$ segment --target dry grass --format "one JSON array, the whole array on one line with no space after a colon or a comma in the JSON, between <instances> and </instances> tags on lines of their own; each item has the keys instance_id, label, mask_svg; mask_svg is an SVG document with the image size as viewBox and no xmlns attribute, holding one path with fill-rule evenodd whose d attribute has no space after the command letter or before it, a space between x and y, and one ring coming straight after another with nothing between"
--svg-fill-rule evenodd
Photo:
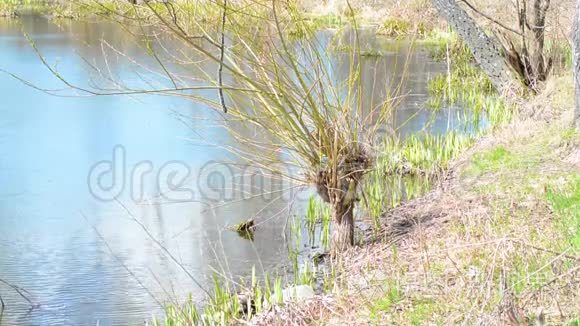
<instances>
[{"instance_id":1,"label":"dry grass","mask_svg":"<svg viewBox=\"0 0 580 326\"><path fill-rule=\"evenodd\" d=\"M578 245L578 219L580 207L575 202L580 182L580 165L570 160L577 154L580 143L580 134L570 129L572 94L570 76L558 80L533 102L549 106L542 115L526 118L479 141L477 145L455 162L442 185L427 195L393 210L383 220L383 236L342 256L333 264L341 272L335 281L332 297L318 298L301 306L293 306L278 312L278 319L267 319L268 323L284 324L375 325L449 325L454 324L505 325L540 324L561 325L577 321L580 316L580 249ZM556 198L564 198L571 207L564 211Z\"/></svg>"},{"instance_id":2,"label":"dry grass","mask_svg":"<svg viewBox=\"0 0 580 326\"><path fill-rule=\"evenodd\" d=\"M426 24L427 27L445 29L445 23L439 17L430 0L379 0L375 1L365 0L352 0L348 2L358 13L361 18L370 23L381 24L390 19L394 18L415 24L419 23ZM547 33L550 38L568 39L570 34L573 19L575 0L561 0L552 2L548 17L548 28ZM482 12L511 27L517 28L517 9L514 1L478 0L470 0L469 3ZM305 11L318 15L344 15L348 8L346 0L331 0L323 1L299 0ZM491 28L493 23L465 7L467 11ZM529 7L533 7L530 2Z\"/></svg>"},{"instance_id":3,"label":"dry grass","mask_svg":"<svg viewBox=\"0 0 580 326\"><path fill-rule=\"evenodd\" d=\"M363 21L370 24L381 24L390 19L395 18L402 21L411 22L421 22L430 25L430 27L440 27L444 26L443 21L439 19L436 11L430 4L430 0L411 0L407 1L387 0L376 1L360 0L348 1ZM305 1L299 1L304 10L315 15L343 15L348 12L348 8L347 1L338 0L332 1L313 1L307 0Z\"/></svg>"}]
</instances>

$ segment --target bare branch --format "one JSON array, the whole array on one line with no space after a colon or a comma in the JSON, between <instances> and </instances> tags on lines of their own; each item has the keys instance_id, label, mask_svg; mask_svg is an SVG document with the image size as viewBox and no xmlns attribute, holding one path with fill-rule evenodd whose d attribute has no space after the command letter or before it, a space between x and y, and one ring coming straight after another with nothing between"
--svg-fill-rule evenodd
<instances>
[{"instance_id":1,"label":"bare branch","mask_svg":"<svg viewBox=\"0 0 580 326\"><path fill-rule=\"evenodd\" d=\"M130 89L118 91L112 90L102 89L103 93L68 83L68 89L76 90L86 93L90 96L105 96L128 95L165 94L176 95L178 94L170 94L170 92L182 92L200 90L213 90L222 88L224 89L245 92L259 92L258 90L252 89L232 87L206 86L200 86L184 87L161 89L150 89L134 90ZM21 82L27 86L51 95L65 97L69 97L57 93L66 91L67 89L50 89L41 87L13 73L0 68L0 71L7 74ZM62 76L61 76L49 66L45 64L55 77L62 80Z\"/></svg>"},{"instance_id":2,"label":"bare branch","mask_svg":"<svg viewBox=\"0 0 580 326\"><path fill-rule=\"evenodd\" d=\"M127 272L151 297L160 307L164 307L163 303L157 299L153 293L143 284L133 271L131 271L129 267L124 263L120 257L116 255L112 249L109 244L100 232L96 227L96 226L91 224L88 219L86 215L82 212L80 214L91 227L99 238L105 245L110 253L117 261Z\"/></svg>"},{"instance_id":3,"label":"bare branch","mask_svg":"<svg viewBox=\"0 0 580 326\"><path fill-rule=\"evenodd\" d=\"M14 290L17 294L29 303L31 307L32 310L40 305L34 303L29 297L30 293L28 291L5 280L0 278L0 283L2 283ZM2 300L2 312L4 308L4 303Z\"/></svg>"},{"instance_id":4,"label":"bare branch","mask_svg":"<svg viewBox=\"0 0 580 326\"><path fill-rule=\"evenodd\" d=\"M518 35L522 35L522 33L516 30L505 25L497 20L486 14L480 11L471 4L466 0L459 0L465 3L468 7L476 13L503 28L509 31Z\"/></svg>"},{"instance_id":5,"label":"bare branch","mask_svg":"<svg viewBox=\"0 0 580 326\"><path fill-rule=\"evenodd\" d=\"M223 90L223 66L225 46L225 29L227 10L227 0L223 0L223 10L221 26L220 52L219 61L218 76L219 96L221 105L223 109L224 113L227 113L227 107L225 101Z\"/></svg>"},{"instance_id":6,"label":"bare branch","mask_svg":"<svg viewBox=\"0 0 580 326\"><path fill-rule=\"evenodd\" d=\"M179 260L176 259L166 247L165 245L164 245L152 235L145 225L139 221L133 213L122 203L116 198L116 202L126 211L126 213L130 216L132 220L140 226L150 239L156 243L159 247L161 249L165 252L172 261L177 264L196 285L203 291L206 295L211 296L208 290L205 289L202 285L185 267Z\"/></svg>"},{"instance_id":7,"label":"bare branch","mask_svg":"<svg viewBox=\"0 0 580 326\"><path fill-rule=\"evenodd\" d=\"M1 295L0 296L0 324L2 323L2 319L5 308L5 303Z\"/></svg>"}]
</instances>

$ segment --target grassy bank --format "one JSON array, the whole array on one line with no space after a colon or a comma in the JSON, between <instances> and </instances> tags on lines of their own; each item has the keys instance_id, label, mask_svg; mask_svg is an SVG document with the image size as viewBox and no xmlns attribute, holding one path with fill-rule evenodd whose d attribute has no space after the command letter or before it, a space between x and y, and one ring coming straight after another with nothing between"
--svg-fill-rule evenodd
<instances>
[{"instance_id":1,"label":"grassy bank","mask_svg":"<svg viewBox=\"0 0 580 326\"><path fill-rule=\"evenodd\" d=\"M313 262L297 260L297 252L302 242L302 222L314 238L319 234L323 246L328 243L329 216L327 210L319 200L312 199L309 203L305 220L297 219L290 225L293 237L290 255L294 270L293 279L267 277L265 282L253 280L232 285L217 283L212 297L202 312L191 302L180 308L172 307L168 309L167 323L188 324L203 321L212 325L251 321L256 324L348 324L445 325L458 323L496 325L531 323L537 320L546 320L552 324L573 324L579 316L577 279L580 263L580 134L570 128L573 108L573 93L570 75L550 80L545 91L525 106L544 108L532 118L514 115L491 125L484 133L469 135L449 134L445 136L412 137L405 141L386 141L365 189L363 215L369 218L373 226L366 234L366 242L328 264L326 269L318 270ZM317 274L322 281L323 294L301 303L280 304L283 284L315 284ZM238 292L244 288L254 299L246 313ZM486 97L494 98L494 93L485 93Z\"/></svg>"},{"instance_id":2,"label":"grassy bank","mask_svg":"<svg viewBox=\"0 0 580 326\"><path fill-rule=\"evenodd\" d=\"M450 163L450 169L440 187L391 211L381 219L381 235L375 241L356 249L340 258L335 267L339 271L332 293L285 311L264 316L260 323L279 322L291 315L297 324L318 323L425 325L429 324L442 325L457 324L516 325L533 323L538 320L560 325L578 325L580 313L578 276L580 269L580 133L570 128L573 109L573 92L570 75L551 81L547 88L532 104L546 107L540 118L520 120L480 140L469 151Z\"/></svg>"},{"instance_id":3,"label":"grassy bank","mask_svg":"<svg viewBox=\"0 0 580 326\"><path fill-rule=\"evenodd\" d=\"M24 15L47 16L58 18L81 18L85 17L89 14L89 10L83 10L79 4L75 1L65 2L60 1L56 2L37 0L0 0L0 17L16 17Z\"/></svg>"},{"instance_id":4,"label":"grassy bank","mask_svg":"<svg viewBox=\"0 0 580 326\"><path fill-rule=\"evenodd\" d=\"M432 42L440 42L440 35L445 34L446 26L426 0L413 0L403 5L395 4L388 1L378 2L373 7L366 1L352 2L350 7L340 1L325 7L318 2L300 0L300 1L286 3L295 13L294 20L297 26L286 31L292 37L303 38L311 31L326 29L338 29L351 24L354 17L359 27L370 27L375 29L377 34L394 39L405 39L410 38ZM180 21L187 22L191 19L199 20L202 16L200 23L210 26L218 23L221 18L221 10L219 5L211 1L198 1L182 0L172 1L169 7L160 2L153 2L135 5L126 0L76 0L68 1L46 0L0 0L0 17L16 17L26 15L34 15L55 18L87 19L99 17L147 22L149 18L155 21L148 6L162 16L167 16L169 9ZM229 3L233 10L246 12L248 27L260 22L254 19L268 16L264 12L264 7L258 2L243 3L234 1ZM189 22L183 26L189 29Z\"/></svg>"},{"instance_id":5,"label":"grassy bank","mask_svg":"<svg viewBox=\"0 0 580 326\"><path fill-rule=\"evenodd\" d=\"M298 0L286 4L293 7L301 14L308 25L316 29L327 28L338 28L348 25L354 15L359 26L373 26L378 34L391 38L412 38L421 40L438 41L440 34L447 32L447 24L439 16L429 0L411 0L407 1L389 0L380 0L376 1L360 0L347 1L341 0L323 2L307 0ZM98 16L108 16L119 12L123 18L143 19L148 16L146 11L139 12L148 5L133 5L125 0L73 0L69 1L47 0L0 0L0 17L13 17L24 14L44 15L49 17L83 19ZM171 10L179 15L184 15L191 19L193 13L204 22L219 21L220 14L219 7L212 1L173 0ZM573 0L563 0L554 5L550 15L551 20L556 17L557 25L550 28L547 32L548 39L564 39L568 36L561 32L570 29L573 16L567 8L573 7ZM481 0L476 3L477 8L484 8L486 13L500 20L512 21L515 9L493 0ZM250 13L247 17L254 16L258 17L263 6L260 2L254 2L250 5L231 1L230 6L240 5L239 9ZM148 4L161 13L167 10L166 6L159 2L152 2ZM481 18L481 23L485 26L490 26L490 21Z\"/></svg>"},{"instance_id":6,"label":"grassy bank","mask_svg":"<svg viewBox=\"0 0 580 326\"><path fill-rule=\"evenodd\" d=\"M528 164L526 155L535 153L534 161L557 160L545 155L547 143L561 145L557 139L549 138L556 134L565 134L569 142L578 143L578 136L563 125L565 118L556 118L572 101L569 83L559 81L563 88L554 90L542 104L556 106L549 119L557 124L537 136L520 136L520 127L544 129L543 123L538 121L519 121L513 126L503 127L517 117L513 106L508 105L496 94L486 76L474 64L472 56L452 33L434 43L433 55L441 60L452 58L450 73L435 77L430 83L431 94L438 105L431 105L436 111L449 104L461 103L476 113L467 124L474 125L484 114L489 126L472 134L452 133L442 136L416 136L404 141L388 140L377 155L377 163L364 186L365 198L360 198L364 217L368 217L373 227L367 237L374 240L330 263L327 270L317 271L313 261L298 261L303 223L312 239L319 236L323 247L328 245L329 215L321 201L311 199L304 221L297 219L291 225L294 246L289 251L294 277L263 282L230 281L224 284L218 282L209 301L201 311L191 301L182 307L169 307L166 322L179 324L247 322L251 317L257 324L288 323L307 324L314 321L324 324L344 324L343 314L350 316L349 324L408 324L412 325L465 323L504 324L505 318L525 319L546 318L558 322L575 318L573 288L551 293L568 305L556 317L553 305L536 293L563 280L569 282L575 267L578 248L566 246L576 235L563 235L558 242L547 242L566 230L573 230L578 224L564 216L568 211L577 209L569 192L576 187L575 174L564 175L573 180L559 188L551 180L557 176L540 172L546 168ZM300 304L281 305L280 294L285 284L313 285L317 274L322 279L324 295ZM522 231L526 225L536 225L550 205L561 207L561 222L540 225L546 233ZM458 162L457 157L473 146L477 139L491 131L495 134L485 137ZM240 290L255 299L249 306L240 302ZM537 207L519 206L525 200L544 203ZM308 19L309 28L324 24ZM511 174L527 176L531 179L514 179ZM329 21L341 25L341 20L327 17ZM562 103L551 103L552 98L564 99ZM524 137L545 140L533 143ZM553 261L566 267L552 268ZM535 188L552 190L540 194ZM438 187L434 192L428 192L434 185ZM532 166L541 170L528 171ZM553 274L543 274L550 268ZM522 188L514 188L514 182Z\"/></svg>"},{"instance_id":7,"label":"grassy bank","mask_svg":"<svg viewBox=\"0 0 580 326\"><path fill-rule=\"evenodd\" d=\"M47 0L0 0L0 17L15 17L27 15L44 16L51 18L60 18L83 19L99 17L117 16L121 16L126 19L131 19L144 18L150 14L146 4L133 5L128 0L73 0L69 1ZM175 1L175 8L179 13L197 14L209 17L209 13L205 11L211 7L216 7L202 2L182 1ZM161 3L152 2L148 5L162 13L168 9ZM214 16L219 18L219 12L214 10Z\"/></svg>"}]
</instances>

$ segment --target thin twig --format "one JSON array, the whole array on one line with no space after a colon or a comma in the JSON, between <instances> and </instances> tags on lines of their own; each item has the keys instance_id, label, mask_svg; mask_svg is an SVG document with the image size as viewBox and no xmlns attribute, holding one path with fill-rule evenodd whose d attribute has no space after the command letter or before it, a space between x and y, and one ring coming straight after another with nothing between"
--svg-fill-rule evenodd
<instances>
[{"instance_id":1,"label":"thin twig","mask_svg":"<svg viewBox=\"0 0 580 326\"><path fill-rule=\"evenodd\" d=\"M209 297L211 295L208 290L205 289L202 285L185 267L181 262L180 263L163 244L153 236L144 224L140 222L132 212L121 202L117 198L115 200L126 212L132 219L136 223L140 226L150 239L156 243L159 247L159 248L163 250L173 262L177 264L196 285Z\"/></svg>"},{"instance_id":2,"label":"thin twig","mask_svg":"<svg viewBox=\"0 0 580 326\"><path fill-rule=\"evenodd\" d=\"M97 228L96 226L90 223L86 215L81 211L80 214L91 227L99 238L104 244L110 253L117 261L127 272L153 299L160 307L164 307L163 303L159 300L156 297L141 281L133 271L124 263L120 257L116 255L111 247L104 237Z\"/></svg>"},{"instance_id":3,"label":"thin twig","mask_svg":"<svg viewBox=\"0 0 580 326\"><path fill-rule=\"evenodd\" d=\"M5 280L0 278L0 283L2 283L11 288L17 293L30 304L32 309L38 306L38 305L33 303L33 301L25 294L30 294L28 291L22 288L12 284ZM4 307L4 303L2 300L2 304Z\"/></svg>"},{"instance_id":4,"label":"thin twig","mask_svg":"<svg viewBox=\"0 0 580 326\"><path fill-rule=\"evenodd\" d=\"M477 9L471 4L466 0L459 0L465 3L468 7L476 13L489 20L501 27L511 32L521 36L522 34L518 31L514 29L507 26L488 15L482 12Z\"/></svg>"},{"instance_id":5,"label":"thin twig","mask_svg":"<svg viewBox=\"0 0 580 326\"><path fill-rule=\"evenodd\" d=\"M0 296L0 324L1 326L3 314L5 309L5 303L1 295Z\"/></svg>"},{"instance_id":6,"label":"thin twig","mask_svg":"<svg viewBox=\"0 0 580 326\"><path fill-rule=\"evenodd\" d=\"M527 247L540 251L542 251L560 256L571 260L580 261L580 257L575 256L566 254L564 252L560 252L552 250L546 248L542 248L528 243L522 240L518 239L506 239L509 241L520 244Z\"/></svg>"},{"instance_id":7,"label":"thin twig","mask_svg":"<svg viewBox=\"0 0 580 326\"><path fill-rule=\"evenodd\" d=\"M218 76L218 80L219 92L218 90L221 105L223 109L224 113L227 113L227 107L225 101L223 90L223 66L225 47L225 29L227 10L227 0L223 0L223 9L221 29L220 52L219 61Z\"/></svg>"},{"instance_id":8,"label":"thin twig","mask_svg":"<svg viewBox=\"0 0 580 326\"><path fill-rule=\"evenodd\" d=\"M553 278L544 284L539 287L542 288L543 288L550 285L551 284L566 276L574 273L580 269L580 265L570 269L564 273Z\"/></svg>"}]
</instances>

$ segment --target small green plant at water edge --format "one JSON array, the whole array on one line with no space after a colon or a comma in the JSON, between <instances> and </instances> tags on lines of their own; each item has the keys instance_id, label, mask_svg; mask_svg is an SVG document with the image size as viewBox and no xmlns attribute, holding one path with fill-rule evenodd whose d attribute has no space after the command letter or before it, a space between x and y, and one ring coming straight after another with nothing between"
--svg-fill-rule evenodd
<instances>
[{"instance_id":1,"label":"small green plant at water edge","mask_svg":"<svg viewBox=\"0 0 580 326\"><path fill-rule=\"evenodd\" d=\"M415 198L423 194L430 188L431 178L447 167L447 163L473 143L474 137L469 135L452 132L444 135L414 135L402 141L394 139L385 140L373 170L368 176L368 180L364 186L364 202L366 206L368 215L373 222L375 229L380 229L379 219L386 210L398 206L401 202Z\"/></svg>"},{"instance_id":2,"label":"small green plant at water edge","mask_svg":"<svg viewBox=\"0 0 580 326\"><path fill-rule=\"evenodd\" d=\"M331 214L330 207L316 196L311 196L308 203L305 221L306 226L310 239L310 243L314 245L317 238L317 234L323 248L328 249L329 247ZM295 228L291 228L292 232L300 232L296 230L297 226L295 224Z\"/></svg>"},{"instance_id":3,"label":"small green plant at water edge","mask_svg":"<svg viewBox=\"0 0 580 326\"><path fill-rule=\"evenodd\" d=\"M77 19L86 18L92 16L105 16L117 12L122 12L127 13L129 17L134 13L132 5L128 2L111 0L95 2L87 0L67 1L22 0L0 0L0 16L16 16L22 13L28 15L44 15L55 18L72 18Z\"/></svg>"},{"instance_id":4,"label":"small green plant at water edge","mask_svg":"<svg viewBox=\"0 0 580 326\"><path fill-rule=\"evenodd\" d=\"M11 17L16 15L16 11L18 7L19 3L19 1L13 0L3 0L5 1L0 1L0 16L5 17Z\"/></svg>"},{"instance_id":5,"label":"small green plant at water edge","mask_svg":"<svg viewBox=\"0 0 580 326\"><path fill-rule=\"evenodd\" d=\"M218 277L214 274L214 287L207 303L200 309L190 296L184 305L168 305L165 309L165 316L162 324L160 320L154 318L151 323L156 326L161 325L225 325L229 324L235 320L250 320L254 314L259 313L271 305L283 302L282 290L282 279L277 277L271 282L269 274L265 275L263 281L259 281L256 276L255 268L252 268L252 276L251 283L248 289L244 291L234 291L226 284L222 283ZM239 293L243 293L246 298L241 301ZM242 279L239 283L243 283Z\"/></svg>"},{"instance_id":6,"label":"small green plant at water edge","mask_svg":"<svg viewBox=\"0 0 580 326\"><path fill-rule=\"evenodd\" d=\"M315 196L311 196L308 203L306 215L306 221L308 230L312 232L315 230L316 223L318 222L318 207L317 200Z\"/></svg>"},{"instance_id":7,"label":"small green plant at water edge","mask_svg":"<svg viewBox=\"0 0 580 326\"><path fill-rule=\"evenodd\" d=\"M360 56L365 57L378 57L383 56L382 52L381 52L377 50L372 50L372 49L370 50L365 50L360 52Z\"/></svg>"},{"instance_id":8,"label":"small green plant at water edge","mask_svg":"<svg viewBox=\"0 0 580 326\"><path fill-rule=\"evenodd\" d=\"M322 247L326 250L330 248L330 232L331 214L330 210L327 206L326 208L327 208L322 216L321 241Z\"/></svg>"},{"instance_id":9,"label":"small green plant at water edge","mask_svg":"<svg viewBox=\"0 0 580 326\"><path fill-rule=\"evenodd\" d=\"M446 74L440 74L431 79L428 84L428 90L430 95L434 97L441 97L453 104L460 100L464 99L462 94L480 94L484 96L489 96L495 94L494 88L490 80L480 68L473 66L471 62L467 62L457 63L452 61L451 75Z\"/></svg>"},{"instance_id":10,"label":"small green plant at water edge","mask_svg":"<svg viewBox=\"0 0 580 326\"><path fill-rule=\"evenodd\" d=\"M203 314L199 311L197 306L190 298L184 306L178 306L171 305L165 308L165 314L164 325L170 325L199 324L207 324L211 325L224 324L228 321L238 317L240 308L237 296L228 289L222 285L216 276L214 276L214 289L208 303L203 310ZM159 320L153 319L153 325L160 325Z\"/></svg>"},{"instance_id":11,"label":"small green plant at water edge","mask_svg":"<svg viewBox=\"0 0 580 326\"><path fill-rule=\"evenodd\" d=\"M438 51L439 47L444 46L449 43L453 43L457 41L458 35L455 33L438 30L430 30L427 28L422 32L418 35L423 37L419 41L424 45L430 47L430 51L432 56L436 56L436 51Z\"/></svg>"},{"instance_id":12,"label":"small green plant at water edge","mask_svg":"<svg viewBox=\"0 0 580 326\"><path fill-rule=\"evenodd\" d=\"M506 104L504 100L497 95L491 81L481 69L475 66L471 51L460 40L454 40L449 43L438 45L432 52L432 56L437 60L445 61L449 60L450 72L437 75L428 81L428 90L431 97L426 106L433 109L440 109L444 104L451 105L460 102L465 108L474 113L472 119L471 124L478 127L481 112L485 113L491 126L500 126L510 121L516 108Z\"/></svg>"},{"instance_id":13,"label":"small green plant at water edge","mask_svg":"<svg viewBox=\"0 0 580 326\"><path fill-rule=\"evenodd\" d=\"M375 230L379 230L380 226L379 220L383 212L385 207L384 198L386 193L384 190L383 183L379 181L381 177L377 171L373 171L369 176L369 182L365 190L367 201L368 210Z\"/></svg>"},{"instance_id":14,"label":"small green plant at water edge","mask_svg":"<svg viewBox=\"0 0 580 326\"><path fill-rule=\"evenodd\" d=\"M312 37L316 31L324 29L337 29L343 27L348 21L348 19L340 15L333 14L319 15L310 15L306 14L299 8L292 4L289 4L289 10L292 14L292 18L291 20L293 23L287 32L288 35L291 39L298 40Z\"/></svg>"},{"instance_id":15,"label":"small green plant at water edge","mask_svg":"<svg viewBox=\"0 0 580 326\"><path fill-rule=\"evenodd\" d=\"M325 28L340 28L344 26L348 21L348 20L339 15L333 14L332 13L325 15L312 17L311 20L313 29L317 30Z\"/></svg>"},{"instance_id":16,"label":"small green plant at water edge","mask_svg":"<svg viewBox=\"0 0 580 326\"><path fill-rule=\"evenodd\" d=\"M487 119L492 128L493 127L501 126L505 125L511 121L516 113L516 109L515 105L509 105L502 99L498 97L494 96L485 98L482 110L486 113Z\"/></svg>"},{"instance_id":17,"label":"small green plant at water edge","mask_svg":"<svg viewBox=\"0 0 580 326\"><path fill-rule=\"evenodd\" d=\"M435 38L441 41L434 44L430 49L430 56L436 61L445 62L450 58L452 64L463 66L470 63L474 63L474 58L470 49L461 40L456 33L441 33Z\"/></svg>"},{"instance_id":18,"label":"small green plant at water edge","mask_svg":"<svg viewBox=\"0 0 580 326\"><path fill-rule=\"evenodd\" d=\"M432 135L428 134L420 135L414 135L403 141L392 139L388 139L384 142L382 153L377 160L377 167L384 175L401 174L409 174L428 175L445 168L450 160L473 143L473 136L455 132L451 132L444 135Z\"/></svg>"},{"instance_id":19,"label":"small green plant at water edge","mask_svg":"<svg viewBox=\"0 0 580 326\"><path fill-rule=\"evenodd\" d=\"M379 34L384 35L389 37L398 38L406 35L410 32L411 28L411 24L410 22L394 18L389 18L380 26L377 32Z\"/></svg>"},{"instance_id":20,"label":"small green plant at water edge","mask_svg":"<svg viewBox=\"0 0 580 326\"><path fill-rule=\"evenodd\" d=\"M47 1L29 0L2 0L0 3L0 16L6 16L11 17L15 16L20 12L27 12L33 14L45 14L52 13L52 10L60 7L61 3L48 5Z\"/></svg>"},{"instance_id":21,"label":"small green plant at water edge","mask_svg":"<svg viewBox=\"0 0 580 326\"><path fill-rule=\"evenodd\" d=\"M314 286L314 284L316 276L316 265L307 261L305 263L301 265L296 274L295 283L298 285L305 285Z\"/></svg>"}]
</instances>

